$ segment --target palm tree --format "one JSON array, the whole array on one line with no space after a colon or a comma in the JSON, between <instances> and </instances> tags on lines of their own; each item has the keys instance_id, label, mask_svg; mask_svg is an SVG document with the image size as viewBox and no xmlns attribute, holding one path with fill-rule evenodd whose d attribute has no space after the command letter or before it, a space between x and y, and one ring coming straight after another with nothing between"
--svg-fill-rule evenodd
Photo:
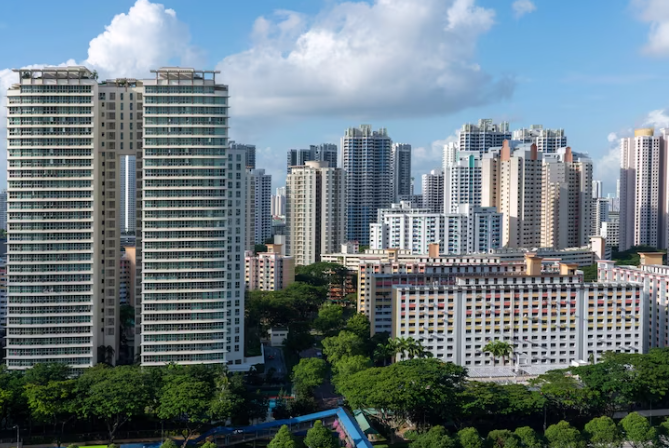
<instances>
[{"instance_id":1,"label":"palm tree","mask_svg":"<svg viewBox=\"0 0 669 448\"><path fill-rule=\"evenodd\" d=\"M506 364L506 358L513 352L513 348L511 344L505 341L494 340L487 343L482 349L483 351L491 354L493 362L493 366L497 365L496 364L496 358L501 357L504 365Z\"/></svg>"},{"instance_id":2,"label":"palm tree","mask_svg":"<svg viewBox=\"0 0 669 448\"><path fill-rule=\"evenodd\" d=\"M374 360L377 362L383 361L383 367L387 366L387 362L389 358L391 358L397 354L394 345L390 339L386 344L378 344L374 351Z\"/></svg>"}]
</instances>

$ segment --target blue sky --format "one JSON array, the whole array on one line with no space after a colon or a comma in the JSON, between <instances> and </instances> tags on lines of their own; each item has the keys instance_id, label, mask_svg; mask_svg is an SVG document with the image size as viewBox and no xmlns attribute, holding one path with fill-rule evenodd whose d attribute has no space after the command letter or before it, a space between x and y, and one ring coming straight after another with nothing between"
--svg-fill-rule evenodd
<instances>
[{"instance_id":1,"label":"blue sky","mask_svg":"<svg viewBox=\"0 0 669 448\"><path fill-rule=\"evenodd\" d=\"M485 118L510 121L513 128L534 124L565 129L573 150L589 153L595 162L595 174L604 181L605 192L613 192L617 175L617 139L639 125L669 126L666 109L669 105L669 0L387 0L342 2L330 0L185 1L181 0L96 2L69 0L64 8L62 3L36 0L31 2L1 2L0 12L0 88L5 89L14 76L6 69L35 64L88 64L104 76L146 76L150 68L163 65L195 65L222 70L221 78L232 87L231 135L235 140L258 145L258 166L273 174L275 187L283 183L286 149L324 142L338 143L345 128L365 123L387 128L393 140L414 145L414 177L441 166L441 147L463 123Z\"/></svg>"}]
</instances>

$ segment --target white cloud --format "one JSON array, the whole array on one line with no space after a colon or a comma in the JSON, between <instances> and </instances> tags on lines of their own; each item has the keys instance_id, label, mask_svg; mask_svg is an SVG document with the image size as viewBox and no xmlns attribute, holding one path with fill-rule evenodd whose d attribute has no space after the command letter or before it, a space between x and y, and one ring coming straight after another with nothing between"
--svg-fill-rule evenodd
<instances>
[{"instance_id":1,"label":"white cloud","mask_svg":"<svg viewBox=\"0 0 669 448\"><path fill-rule=\"evenodd\" d=\"M443 168L443 151L445 144L458 141L458 130L454 130L453 134L443 139L434 140L428 147L423 146L412 148L412 175L415 180L415 190L416 194L421 193L422 189L422 175L428 173L432 170L439 170Z\"/></svg>"},{"instance_id":2,"label":"white cloud","mask_svg":"<svg viewBox=\"0 0 669 448\"><path fill-rule=\"evenodd\" d=\"M517 0L513 2L512 7L515 17L519 18L529 13L533 12L537 9L535 4L530 0Z\"/></svg>"},{"instance_id":3,"label":"white cloud","mask_svg":"<svg viewBox=\"0 0 669 448\"><path fill-rule=\"evenodd\" d=\"M252 46L246 51L226 57L218 66L226 82L231 85L231 104L236 116L247 117L325 116L337 114L356 119L445 114L508 97L513 92L514 82L507 78L496 80L477 65L474 59L478 38L494 25L494 11L474 5L476 0L376 0L371 4L364 2L349 2L332 4L315 16L310 17L283 10L269 18L257 18L252 35Z\"/></svg>"},{"instance_id":4,"label":"white cloud","mask_svg":"<svg viewBox=\"0 0 669 448\"><path fill-rule=\"evenodd\" d=\"M105 77L147 76L151 70L176 60L181 65L199 65L201 57L200 51L190 44L190 36L187 25L179 21L174 10L165 8L162 4L151 3L147 0L137 0L128 12L116 15L102 33L90 41L87 59L82 64L96 69Z\"/></svg>"},{"instance_id":5,"label":"white cloud","mask_svg":"<svg viewBox=\"0 0 669 448\"><path fill-rule=\"evenodd\" d=\"M639 17L642 21L650 23L650 30L647 43L643 49L645 53L655 56L669 56L669 2L666 0L632 0L631 5L638 13Z\"/></svg>"},{"instance_id":6,"label":"white cloud","mask_svg":"<svg viewBox=\"0 0 669 448\"><path fill-rule=\"evenodd\" d=\"M135 77L148 76L151 69L173 63L183 65L201 65L201 51L190 43L190 36L187 26L178 20L175 11L166 8L160 4L151 3L147 0L137 0L127 13L116 15L102 33L90 41L87 59L78 63L72 59L56 65L60 66L77 65L84 65L99 72L101 78L131 76ZM6 93L11 84L18 82L18 75L9 69L0 69L0 131L0 135L6 135ZM6 184L6 138L0 138L0 184ZM26 67L43 67L55 64L34 64Z\"/></svg>"}]
</instances>

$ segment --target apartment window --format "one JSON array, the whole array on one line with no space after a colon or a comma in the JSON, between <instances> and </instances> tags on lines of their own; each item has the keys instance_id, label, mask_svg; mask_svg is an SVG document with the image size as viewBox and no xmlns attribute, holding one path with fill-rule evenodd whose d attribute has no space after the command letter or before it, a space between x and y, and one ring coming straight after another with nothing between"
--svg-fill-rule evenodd
<instances>
[{"instance_id":1,"label":"apartment window","mask_svg":"<svg viewBox=\"0 0 669 448\"><path fill-rule=\"evenodd\" d=\"M109 100L115 100L116 96L115 92L110 92Z\"/></svg>"},{"instance_id":2,"label":"apartment window","mask_svg":"<svg viewBox=\"0 0 669 448\"><path fill-rule=\"evenodd\" d=\"M120 93L120 100L123 101L124 99L124 93Z\"/></svg>"},{"instance_id":3,"label":"apartment window","mask_svg":"<svg viewBox=\"0 0 669 448\"><path fill-rule=\"evenodd\" d=\"M130 101L133 101L133 93L129 93L129 97Z\"/></svg>"}]
</instances>

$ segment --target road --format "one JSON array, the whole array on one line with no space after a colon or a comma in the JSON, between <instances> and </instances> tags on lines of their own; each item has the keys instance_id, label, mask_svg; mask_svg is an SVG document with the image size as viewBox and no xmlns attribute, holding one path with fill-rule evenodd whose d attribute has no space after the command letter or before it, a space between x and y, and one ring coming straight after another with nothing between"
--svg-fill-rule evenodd
<instances>
[{"instance_id":1,"label":"road","mask_svg":"<svg viewBox=\"0 0 669 448\"><path fill-rule=\"evenodd\" d=\"M286 367L282 349L279 347L271 347L266 344L264 348L265 358L265 372L267 372L270 368L274 368L276 372L275 375L278 376L284 376L288 373Z\"/></svg>"}]
</instances>

